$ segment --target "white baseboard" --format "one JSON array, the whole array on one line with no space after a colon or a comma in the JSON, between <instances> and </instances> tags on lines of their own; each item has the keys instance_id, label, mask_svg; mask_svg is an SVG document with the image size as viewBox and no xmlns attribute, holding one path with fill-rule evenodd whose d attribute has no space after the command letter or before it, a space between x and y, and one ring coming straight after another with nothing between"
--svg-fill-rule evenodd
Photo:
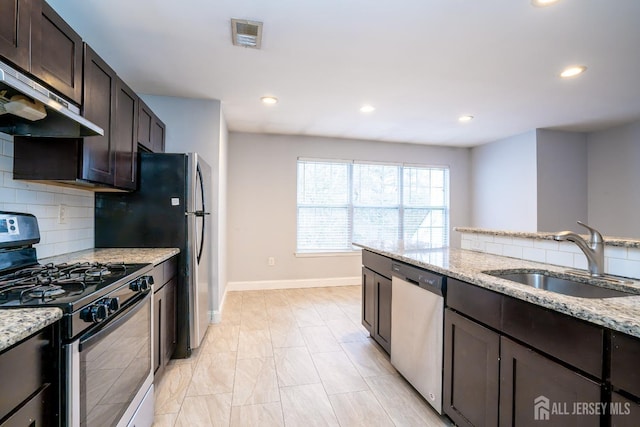
<instances>
[{"instance_id":1,"label":"white baseboard","mask_svg":"<svg viewBox=\"0 0 640 427\"><path fill-rule=\"evenodd\" d=\"M356 276L352 277L325 278L315 279L278 280L258 281L228 282L225 288L225 293L231 291L262 290L283 289L304 288L323 287L360 285L362 281L362 276Z\"/></svg>"},{"instance_id":2,"label":"white baseboard","mask_svg":"<svg viewBox=\"0 0 640 427\"><path fill-rule=\"evenodd\" d=\"M221 312L218 310L209 310L208 315L209 313L209 323L212 324L220 323L222 317L221 316Z\"/></svg>"}]
</instances>

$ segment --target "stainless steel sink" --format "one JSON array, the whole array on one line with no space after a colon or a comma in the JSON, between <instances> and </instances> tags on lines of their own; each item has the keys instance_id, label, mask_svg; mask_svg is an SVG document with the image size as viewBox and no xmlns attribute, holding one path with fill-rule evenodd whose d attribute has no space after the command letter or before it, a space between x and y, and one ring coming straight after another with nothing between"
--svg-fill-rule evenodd
<instances>
[{"instance_id":1,"label":"stainless steel sink","mask_svg":"<svg viewBox=\"0 0 640 427\"><path fill-rule=\"evenodd\" d=\"M586 298L605 298L620 297L636 295L637 293L612 289L572 280L570 278L560 277L554 273L546 271L530 271L526 272L516 271L500 270L498 271L485 271L484 273L500 278L513 281L521 284L565 295Z\"/></svg>"}]
</instances>

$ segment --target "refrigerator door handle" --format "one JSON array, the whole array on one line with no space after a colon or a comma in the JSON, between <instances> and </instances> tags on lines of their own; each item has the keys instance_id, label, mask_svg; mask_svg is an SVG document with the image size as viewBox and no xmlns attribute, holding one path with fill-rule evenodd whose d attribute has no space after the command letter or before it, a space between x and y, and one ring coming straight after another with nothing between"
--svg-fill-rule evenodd
<instances>
[{"instance_id":1,"label":"refrigerator door handle","mask_svg":"<svg viewBox=\"0 0 640 427\"><path fill-rule=\"evenodd\" d=\"M193 215L197 217L204 217L205 215L209 215L212 213L208 212L200 211L196 211L194 212L185 212L185 215Z\"/></svg>"}]
</instances>

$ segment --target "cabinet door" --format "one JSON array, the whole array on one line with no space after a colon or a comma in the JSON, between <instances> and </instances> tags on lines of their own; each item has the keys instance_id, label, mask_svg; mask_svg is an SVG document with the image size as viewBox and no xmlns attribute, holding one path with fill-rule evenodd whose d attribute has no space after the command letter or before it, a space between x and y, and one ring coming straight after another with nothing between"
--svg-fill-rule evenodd
<instances>
[{"instance_id":1,"label":"cabinet door","mask_svg":"<svg viewBox=\"0 0 640 427\"><path fill-rule=\"evenodd\" d=\"M36 0L34 5L35 11L33 15L35 20L32 30L31 72L60 93L80 106L82 99L82 81L83 47L81 38L44 0Z\"/></svg>"},{"instance_id":2,"label":"cabinet door","mask_svg":"<svg viewBox=\"0 0 640 427\"><path fill-rule=\"evenodd\" d=\"M23 403L22 407L1 424L0 427L33 427L56 426L58 420L52 414L52 408L49 407L49 403L53 400L53 386L46 384L36 395L32 397L25 403Z\"/></svg>"},{"instance_id":3,"label":"cabinet door","mask_svg":"<svg viewBox=\"0 0 640 427\"><path fill-rule=\"evenodd\" d=\"M117 78L116 73L85 43L84 57L83 113L86 118L101 127L104 131L104 136L84 137L83 146L82 179L113 185L115 170L115 151L112 146L112 139L114 131L116 110L116 92Z\"/></svg>"},{"instance_id":4,"label":"cabinet door","mask_svg":"<svg viewBox=\"0 0 640 427\"><path fill-rule=\"evenodd\" d=\"M640 373L638 370L638 362L640 359L640 339L618 332L611 333L611 383L614 388L623 390L632 395L640 396Z\"/></svg>"},{"instance_id":5,"label":"cabinet door","mask_svg":"<svg viewBox=\"0 0 640 427\"><path fill-rule=\"evenodd\" d=\"M580 427L601 426L601 415L589 413L589 408L582 405L594 405L601 400L601 389L600 385L528 348L502 337L501 342L500 383L500 426L509 427L544 426Z\"/></svg>"},{"instance_id":6,"label":"cabinet door","mask_svg":"<svg viewBox=\"0 0 640 427\"><path fill-rule=\"evenodd\" d=\"M375 277L376 275L373 271L363 267L362 272L362 325L368 330L370 334L373 334L375 307Z\"/></svg>"},{"instance_id":7,"label":"cabinet door","mask_svg":"<svg viewBox=\"0 0 640 427\"><path fill-rule=\"evenodd\" d=\"M391 280L377 274L375 276L375 314L373 338L389 353L391 349L391 309L392 287Z\"/></svg>"},{"instance_id":8,"label":"cabinet door","mask_svg":"<svg viewBox=\"0 0 640 427\"><path fill-rule=\"evenodd\" d=\"M165 152L165 124L155 115L154 118L151 130L151 142L152 148L154 152L161 153Z\"/></svg>"},{"instance_id":9,"label":"cabinet door","mask_svg":"<svg viewBox=\"0 0 640 427\"><path fill-rule=\"evenodd\" d=\"M30 30L32 18L32 9L34 0L0 0L0 55L17 66L27 71L30 69Z\"/></svg>"},{"instance_id":10,"label":"cabinet door","mask_svg":"<svg viewBox=\"0 0 640 427\"><path fill-rule=\"evenodd\" d=\"M176 290L177 286L177 278L173 277L164 287L165 294L164 329L165 332L163 346L163 363L166 365L171 358L175 349L177 341L177 325L176 327L177 315Z\"/></svg>"},{"instance_id":11,"label":"cabinet door","mask_svg":"<svg viewBox=\"0 0 640 427\"><path fill-rule=\"evenodd\" d=\"M113 135L114 139L112 145L115 151L115 186L120 188L129 189L136 189L137 149L138 107L138 96L118 77L116 87L116 121L115 131Z\"/></svg>"},{"instance_id":12,"label":"cabinet door","mask_svg":"<svg viewBox=\"0 0 640 427\"><path fill-rule=\"evenodd\" d=\"M163 316L165 302L164 301L164 287L154 293L154 303L153 326L153 334L152 338L153 352L153 372L157 374L162 364L163 349L162 344L164 335L163 332L164 327Z\"/></svg>"},{"instance_id":13,"label":"cabinet door","mask_svg":"<svg viewBox=\"0 0 640 427\"><path fill-rule=\"evenodd\" d=\"M444 393L443 410L458 426L483 426L492 427L498 424L499 372L499 361L500 339L499 334L446 308L444 322L445 326L444 339Z\"/></svg>"},{"instance_id":14,"label":"cabinet door","mask_svg":"<svg viewBox=\"0 0 640 427\"><path fill-rule=\"evenodd\" d=\"M152 129L154 121L154 114L148 106L141 100L139 100L138 107L138 132L137 137L138 143L146 148L151 151L155 151L153 147L152 140Z\"/></svg>"},{"instance_id":15,"label":"cabinet door","mask_svg":"<svg viewBox=\"0 0 640 427\"><path fill-rule=\"evenodd\" d=\"M611 403L609 407L609 412L611 416L611 427L636 427L640 425L640 404L637 403L613 391L611 398Z\"/></svg>"}]
</instances>

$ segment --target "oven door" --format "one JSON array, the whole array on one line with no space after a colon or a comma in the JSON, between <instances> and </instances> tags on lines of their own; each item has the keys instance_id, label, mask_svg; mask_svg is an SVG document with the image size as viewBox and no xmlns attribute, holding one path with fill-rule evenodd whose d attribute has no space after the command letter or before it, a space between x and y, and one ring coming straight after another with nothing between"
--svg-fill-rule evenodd
<instances>
[{"instance_id":1,"label":"oven door","mask_svg":"<svg viewBox=\"0 0 640 427\"><path fill-rule=\"evenodd\" d=\"M66 347L67 363L67 389L68 393L67 414L67 425L77 427L101 427L127 425L152 384L151 335L151 293L149 292L136 302L115 316L100 324Z\"/></svg>"}]
</instances>

